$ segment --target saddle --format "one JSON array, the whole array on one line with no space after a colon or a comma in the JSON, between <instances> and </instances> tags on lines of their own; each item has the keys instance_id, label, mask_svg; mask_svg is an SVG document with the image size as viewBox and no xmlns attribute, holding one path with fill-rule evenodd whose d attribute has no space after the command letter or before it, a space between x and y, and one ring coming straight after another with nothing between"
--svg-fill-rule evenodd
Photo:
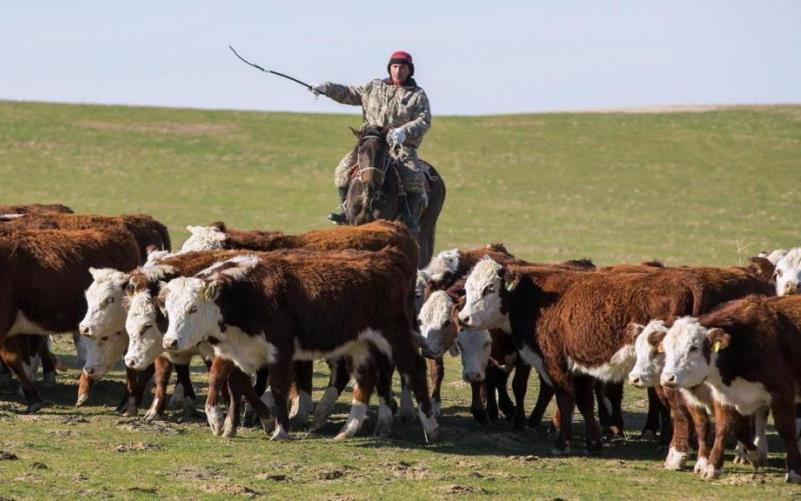
<instances>
[{"instance_id":1,"label":"saddle","mask_svg":"<svg viewBox=\"0 0 801 501\"><path fill-rule=\"evenodd\" d=\"M419 160L418 163L424 175L424 187L426 194L430 194L432 190L432 184L440 178L432 173L432 166L423 160ZM405 197L405 189L396 163L392 162L389 167L396 177L399 189L399 194ZM349 168L348 173L348 177L351 181L357 177L358 171L358 163L353 163Z\"/></svg>"}]
</instances>

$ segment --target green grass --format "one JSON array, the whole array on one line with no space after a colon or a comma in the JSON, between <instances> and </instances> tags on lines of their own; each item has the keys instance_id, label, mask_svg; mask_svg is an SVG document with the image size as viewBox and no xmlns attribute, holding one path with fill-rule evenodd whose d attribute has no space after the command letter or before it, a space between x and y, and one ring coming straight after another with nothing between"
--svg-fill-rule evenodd
<instances>
[{"instance_id":1,"label":"green grass","mask_svg":"<svg viewBox=\"0 0 801 501\"><path fill-rule=\"evenodd\" d=\"M622 113L552 114L467 118L437 117L420 155L438 167L447 182L448 196L439 226L437 249L502 241L519 257L541 261L588 257L600 264L660 259L669 264L733 265L760 250L799 245L801 106L735 108L701 113L626 114ZM392 440L369 438L375 416L370 417L363 436L342 444L329 441L346 417L348 397L343 395L330 425L318 434L294 433L297 440L279 444L268 442L261 431L244 429L233 441L212 437L203 419L181 422L172 416L165 424L147 425L114 415L123 371L117 370L94 390L89 407L73 408L78 370L61 373L59 387L42 391L55 404L33 416L22 415L13 385L0 386L0 450L16 454L18 460L0 460L0 495L13 498L94 497L151 498L220 497L228 494L323 498L498 496L550 498L668 497L677 498L776 498L799 494L799 487L783 485L783 452L775 435L771 435L771 462L766 475L753 477L749 468L732 465L728 456L724 478L707 484L688 473L666 472L660 467L665 455L655 443L637 439L645 408L643 391L626 388L628 441L610 443L601 458L548 458L549 442L535 433L514 434L506 422L485 429L474 422L468 411L469 389L460 379L459 361L448 359L441 441L424 447L419 423L396 426ZM337 204L331 172L352 143L347 126L359 126L358 116L344 116L87 106L0 102L0 203L61 202L79 211L109 214L144 212L169 225L176 246L186 237L185 226L223 220L233 227L302 231L326 226L325 215ZM326 371L319 365L315 386L322 387ZM197 385L201 388L206 375L196 366Z\"/></svg>"}]
</instances>

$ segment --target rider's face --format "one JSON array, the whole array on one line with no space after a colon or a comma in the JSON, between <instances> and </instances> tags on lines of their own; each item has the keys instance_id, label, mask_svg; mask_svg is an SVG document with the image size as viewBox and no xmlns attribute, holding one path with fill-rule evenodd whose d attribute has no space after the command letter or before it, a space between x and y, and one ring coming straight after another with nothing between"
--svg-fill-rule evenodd
<instances>
[{"instance_id":1,"label":"rider's face","mask_svg":"<svg viewBox=\"0 0 801 501\"><path fill-rule=\"evenodd\" d=\"M390 72L392 83L398 85L404 83L408 78L410 73L410 69L408 65L404 64L391 64L390 67Z\"/></svg>"}]
</instances>

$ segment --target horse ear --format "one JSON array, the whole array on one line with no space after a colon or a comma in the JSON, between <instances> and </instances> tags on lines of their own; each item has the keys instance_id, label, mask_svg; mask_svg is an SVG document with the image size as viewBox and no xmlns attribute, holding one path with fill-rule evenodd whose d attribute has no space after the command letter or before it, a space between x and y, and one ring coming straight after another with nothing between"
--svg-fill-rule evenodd
<instances>
[{"instance_id":1,"label":"horse ear","mask_svg":"<svg viewBox=\"0 0 801 501\"><path fill-rule=\"evenodd\" d=\"M351 127L348 127L356 138L360 138L361 132Z\"/></svg>"}]
</instances>

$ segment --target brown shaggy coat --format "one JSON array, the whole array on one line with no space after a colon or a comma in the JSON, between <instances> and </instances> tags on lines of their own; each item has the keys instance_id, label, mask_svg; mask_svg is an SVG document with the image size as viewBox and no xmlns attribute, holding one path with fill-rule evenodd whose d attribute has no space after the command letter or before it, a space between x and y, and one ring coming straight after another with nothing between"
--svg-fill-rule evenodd
<instances>
[{"instance_id":1,"label":"brown shaggy coat","mask_svg":"<svg viewBox=\"0 0 801 501\"><path fill-rule=\"evenodd\" d=\"M18 205L0 205L0 214L40 214L63 213L73 213L74 211L70 208L61 204L20 204Z\"/></svg>"}]
</instances>

